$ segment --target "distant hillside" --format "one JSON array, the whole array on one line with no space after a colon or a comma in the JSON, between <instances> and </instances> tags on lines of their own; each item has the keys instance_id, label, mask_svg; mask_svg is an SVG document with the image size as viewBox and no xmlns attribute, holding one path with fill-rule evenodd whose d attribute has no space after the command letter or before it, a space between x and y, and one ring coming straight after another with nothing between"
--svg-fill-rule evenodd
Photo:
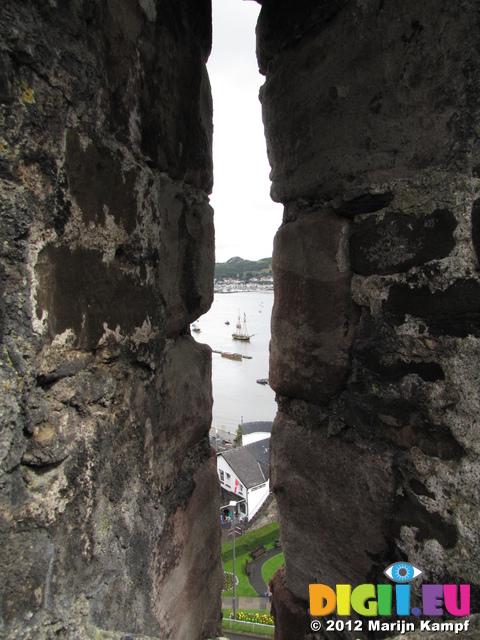
<instances>
[{"instance_id":1,"label":"distant hillside","mask_svg":"<svg viewBox=\"0 0 480 640\"><path fill-rule=\"evenodd\" d=\"M261 259L257 261L245 260L238 256L230 258L226 263L215 263L215 279L232 278L236 278L244 280L248 280L253 277L260 276L272 275L271 265L272 259L271 257Z\"/></svg>"}]
</instances>

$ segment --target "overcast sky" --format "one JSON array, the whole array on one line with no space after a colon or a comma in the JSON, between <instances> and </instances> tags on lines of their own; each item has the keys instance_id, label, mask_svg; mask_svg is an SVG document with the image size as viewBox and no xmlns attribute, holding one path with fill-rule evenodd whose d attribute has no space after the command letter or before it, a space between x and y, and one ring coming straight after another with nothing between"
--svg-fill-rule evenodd
<instances>
[{"instance_id":1,"label":"overcast sky","mask_svg":"<svg viewBox=\"0 0 480 640\"><path fill-rule=\"evenodd\" d=\"M255 54L255 27L260 7L256 2L240 0L213 0L213 49L207 66L212 87L214 114L213 156L214 160L214 188L210 201L215 211L216 247L216 262L224 262L234 256L255 260L272 255L273 237L281 222L283 206L270 200L270 167L268 162L258 92L265 79L259 72Z\"/></svg>"}]
</instances>

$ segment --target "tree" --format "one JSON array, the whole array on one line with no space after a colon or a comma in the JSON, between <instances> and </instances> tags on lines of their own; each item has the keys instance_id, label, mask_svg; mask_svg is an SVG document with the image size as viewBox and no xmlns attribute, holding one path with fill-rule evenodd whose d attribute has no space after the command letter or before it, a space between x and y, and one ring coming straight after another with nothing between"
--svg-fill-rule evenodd
<instances>
[{"instance_id":1,"label":"tree","mask_svg":"<svg viewBox=\"0 0 480 640\"><path fill-rule=\"evenodd\" d=\"M242 442L242 427L239 425L237 429L237 433L235 438L234 441L234 446L236 447L241 446Z\"/></svg>"}]
</instances>

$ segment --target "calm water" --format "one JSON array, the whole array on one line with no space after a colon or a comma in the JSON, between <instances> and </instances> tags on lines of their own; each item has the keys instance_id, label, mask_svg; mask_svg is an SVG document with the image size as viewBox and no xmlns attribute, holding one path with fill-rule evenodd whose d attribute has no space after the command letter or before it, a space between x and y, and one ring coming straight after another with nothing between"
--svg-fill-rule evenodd
<instances>
[{"instance_id":1,"label":"calm water","mask_svg":"<svg viewBox=\"0 0 480 640\"><path fill-rule=\"evenodd\" d=\"M273 302L273 291L260 291L223 294L216 293L211 309L195 323L202 331L192 334L198 342L206 343L214 350L235 352L250 356L253 359L229 360L216 353L212 353L213 391L214 402L213 411L213 427L222 427L231 432L235 432L242 417L244 422L260 420L273 420L277 409L274 393L268 385L260 385L255 381L260 378L268 378L270 327L270 321ZM231 337L235 330L239 312L243 323L243 314L246 313L248 334L254 334L249 343L235 340Z\"/></svg>"}]
</instances>

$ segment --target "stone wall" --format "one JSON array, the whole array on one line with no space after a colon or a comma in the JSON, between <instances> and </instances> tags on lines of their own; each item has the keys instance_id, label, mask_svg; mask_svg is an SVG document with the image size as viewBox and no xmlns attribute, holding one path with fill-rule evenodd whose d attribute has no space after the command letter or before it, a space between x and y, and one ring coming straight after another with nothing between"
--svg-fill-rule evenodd
<instances>
[{"instance_id":1,"label":"stone wall","mask_svg":"<svg viewBox=\"0 0 480 640\"><path fill-rule=\"evenodd\" d=\"M214 254L213 215L207 199L212 185L212 108L205 66L212 40L209 0L105 0L3 0L0 9L0 178L1 182L0 425L0 634L6 638L147 637L200 640L218 631L221 578L216 468L207 436L211 421L210 351L190 338L189 324L208 309L212 300ZM272 436L272 484L277 500L287 570L273 581L277 639L302 640L309 635L308 584L377 582L390 562L404 558L421 568L427 581L472 584L472 612L480 610L478 493L480 309L479 9L473 0L426 2L384 0L263 0L257 32L259 65L266 78L261 94L275 200L285 204L284 221L274 244L275 295L270 381L278 396L279 410Z\"/></svg>"},{"instance_id":2,"label":"stone wall","mask_svg":"<svg viewBox=\"0 0 480 640\"><path fill-rule=\"evenodd\" d=\"M207 201L212 185L212 105L205 65L211 46L211 14L209 0L137 0L3 0L0 9L0 120L1 301L0 432L0 633L1 637L80 638L133 636L199 640L217 634L220 611L221 568L216 467L208 441L212 404L210 351L190 338L189 324L208 309L213 298L214 235L212 211Z\"/></svg>"},{"instance_id":3,"label":"stone wall","mask_svg":"<svg viewBox=\"0 0 480 640\"><path fill-rule=\"evenodd\" d=\"M425 582L471 584L472 613L480 610L478 487L480 339L479 219L480 185L479 129L480 88L478 3L469 0L420 3L412 0L312 1L263 0L257 31L257 56L266 80L261 93L274 200L284 203L284 219L274 246L275 305L273 310L270 383L278 394L279 410L272 433L272 486L277 499L287 569L273 584L278 640L308 637L308 583L349 584L384 581L383 570L396 560L407 560L423 570Z\"/></svg>"}]
</instances>

